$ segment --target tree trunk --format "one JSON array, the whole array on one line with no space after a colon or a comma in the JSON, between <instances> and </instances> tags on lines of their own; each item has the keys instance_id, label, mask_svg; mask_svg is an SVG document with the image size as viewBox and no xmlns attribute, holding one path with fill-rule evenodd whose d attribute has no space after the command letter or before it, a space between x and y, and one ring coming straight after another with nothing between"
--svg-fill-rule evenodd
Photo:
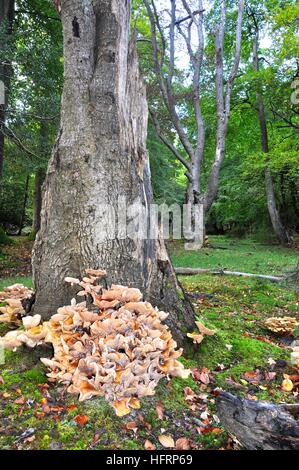
<instances>
[{"instance_id":1,"label":"tree trunk","mask_svg":"<svg viewBox=\"0 0 299 470\"><path fill-rule=\"evenodd\" d=\"M0 80L2 84L0 92L0 179L3 173L4 159L5 126L6 114L6 109L8 102L8 95L10 83L10 78L12 73L12 69L11 64L7 57L4 62L0 63ZM3 27L3 22L6 22L6 34L11 36L13 29L13 25L15 13L15 0L2 0L0 4L0 27ZM0 43L0 47L4 50L3 44Z\"/></svg>"},{"instance_id":2,"label":"tree trunk","mask_svg":"<svg viewBox=\"0 0 299 470\"><path fill-rule=\"evenodd\" d=\"M281 220L276 201L275 192L271 171L269 167L269 159L267 158L264 172L265 176L265 184L268 210L274 232L282 245L287 245L291 243L291 238L287 230L283 225ZM259 121L261 140L261 146L262 150L265 154L269 154L269 142L267 125L263 97L260 85L256 95L256 101ZM257 72L259 72L259 57L258 53L259 43L259 32L256 26L253 50L253 57L254 67Z\"/></svg>"},{"instance_id":3,"label":"tree trunk","mask_svg":"<svg viewBox=\"0 0 299 470\"><path fill-rule=\"evenodd\" d=\"M189 207L188 211L189 215L188 217L186 213L186 218L184 228L184 237L186 241L185 246L186 250L200 250L203 246L205 237L205 233L204 214L203 204L200 198L199 191L199 177L194 176L193 183L189 182L186 195L186 202Z\"/></svg>"},{"instance_id":4,"label":"tree trunk","mask_svg":"<svg viewBox=\"0 0 299 470\"><path fill-rule=\"evenodd\" d=\"M34 200L33 219L32 230L34 234L37 234L40 228L41 219L42 197L42 185L45 177L45 173L43 169L42 168L38 168L35 174L35 183Z\"/></svg>"},{"instance_id":5,"label":"tree trunk","mask_svg":"<svg viewBox=\"0 0 299 470\"><path fill-rule=\"evenodd\" d=\"M24 196L23 205L20 222L19 227L18 235L21 235L22 233L22 228L23 230L25 220L27 203L28 199L28 195L29 181L30 179L29 174L26 178L24 192Z\"/></svg>"},{"instance_id":6,"label":"tree trunk","mask_svg":"<svg viewBox=\"0 0 299 470\"><path fill-rule=\"evenodd\" d=\"M47 318L54 313L59 306L69 303L75 291L64 283L65 276L81 276L87 267L106 269L108 274L107 283L115 282L140 288L146 300L170 312L168 323L176 339L181 342L184 337L184 330L193 325L193 312L176 278L162 240L148 237L137 237L137 230L144 228L149 220L149 211L133 226L131 213L131 238L125 233L118 232L112 238L105 230L112 215L120 203L119 196L126 199L127 207L139 200L145 210L153 201L146 143L147 121L147 105L144 85L139 75L137 54L134 40L129 43L129 30L131 1L121 2L114 0L65 0L60 3L64 35L64 88L62 102L61 125L58 137L49 166L45 183L40 227L33 253L33 266L36 295L35 311ZM119 218L125 217L125 209L121 207ZM110 205L110 213L105 206Z\"/></svg>"}]
</instances>

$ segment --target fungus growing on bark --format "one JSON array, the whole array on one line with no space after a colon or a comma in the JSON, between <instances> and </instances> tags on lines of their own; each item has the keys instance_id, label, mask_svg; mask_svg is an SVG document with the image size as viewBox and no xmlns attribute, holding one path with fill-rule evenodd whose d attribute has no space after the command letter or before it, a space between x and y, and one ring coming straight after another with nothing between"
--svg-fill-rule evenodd
<instances>
[{"instance_id":1,"label":"fungus growing on bark","mask_svg":"<svg viewBox=\"0 0 299 470\"><path fill-rule=\"evenodd\" d=\"M13 350L22 344L32 347L43 342L53 344L54 354L52 359L41 358L42 363L49 369L48 380L66 385L68 392L79 395L79 400L83 401L95 396L103 396L111 405L118 416L123 416L140 407L140 398L154 395L157 384L164 377L176 377L187 378L190 373L177 359L182 355L182 350L177 350L177 343L173 340L169 327L162 323L169 314L160 311L147 302L142 302L142 293L137 289L114 284L108 289L104 289L99 283L100 279L107 274L102 271L86 270L87 276L82 281L72 278L66 278L66 282L82 289L78 295L93 299L93 305L88 308L86 302L77 303L73 298L71 305L59 308L49 321L40 325L40 316L26 317L22 321L25 329L12 332L0 339L0 345Z\"/></svg>"},{"instance_id":2,"label":"fungus growing on bark","mask_svg":"<svg viewBox=\"0 0 299 470\"><path fill-rule=\"evenodd\" d=\"M22 302L29 298L33 296L33 291L30 289L20 284L15 284L5 288L0 294L0 304L5 304L4 306L0 306L0 322L21 324L21 317L26 314Z\"/></svg>"}]
</instances>

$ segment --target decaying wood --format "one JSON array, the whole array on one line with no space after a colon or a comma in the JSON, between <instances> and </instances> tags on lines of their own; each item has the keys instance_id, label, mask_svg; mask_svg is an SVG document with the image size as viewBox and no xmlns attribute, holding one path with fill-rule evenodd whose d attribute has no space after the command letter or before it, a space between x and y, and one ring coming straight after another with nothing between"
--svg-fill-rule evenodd
<instances>
[{"instance_id":1,"label":"decaying wood","mask_svg":"<svg viewBox=\"0 0 299 470\"><path fill-rule=\"evenodd\" d=\"M253 274L251 273L235 272L223 270L204 269L198 268L180 268L180 267L175 269L176 274L181 275L192 275L205 274L222 275L226 275L244 277L251 277L264 279L268 280L272 282L281 282L286 278L282 277L279 277L267 275Z\"/></svg>"},{"instance_id":2,"label":"decaying wood","mask_svg":"<svg viewBox=\"0 0 299 470\"><path fill-rule=\"evenodd\" d=\"M296 414L297 410L287 405L277 405L265 402L253 401L237 397L223 391L216 399L217 409L217 414L222 424L230 434L236 437L243 447L249 450L299 450L299 424L290 413Z\"/></svg>"}]
</instances>

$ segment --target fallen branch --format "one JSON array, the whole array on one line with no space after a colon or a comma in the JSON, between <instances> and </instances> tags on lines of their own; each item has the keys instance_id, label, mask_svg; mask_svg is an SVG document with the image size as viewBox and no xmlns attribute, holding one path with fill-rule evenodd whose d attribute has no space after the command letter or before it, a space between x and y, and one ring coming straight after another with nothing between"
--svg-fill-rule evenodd
<instances>
[{"instance_id":1,"label":"fallen branch","mask_svg":"<svg viewBox=\"0 0 299 470\"><path fill-rule=\"evenodd\" d=\"M235 272L223 270L204 269L200 268L180 268L180 267L175 269L176 274L181 275L192 275L205 274L222 275L226 275L244 277L251 277L264 279L268 280L272 282L281 282L286 279L283 277L279 277L267 275L263 275L248 273L239 272Z\"/></svg>"},{"instance_id":2,"label":"fallen branch","mask_svg":"<svg viewBox=\"0 0 299 470\"><path fill-rule=\"evenodd\" d=\"M222 392L216 399L217 409L217 415L223 425L229 433L236 437L243 447L249 450L299 450L299 424L291 414L297 415L298 411L296 405L289 405L285 404L277 405L271 403L249 400L232 395L226 392Z\"/></svg>"}]
</instances>

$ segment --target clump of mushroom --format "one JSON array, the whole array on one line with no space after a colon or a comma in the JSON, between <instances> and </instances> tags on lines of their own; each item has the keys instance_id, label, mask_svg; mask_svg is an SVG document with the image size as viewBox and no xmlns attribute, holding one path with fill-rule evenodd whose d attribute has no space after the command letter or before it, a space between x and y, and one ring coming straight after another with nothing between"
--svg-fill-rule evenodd
<instances>
[{"instance_id":1,"label":"clump of mushroom","mask_svg":"<svg viewBox=\"0 0 299 470\"><path fill-rule=\"evenodd\" d=\"M65 384L69 393L78 394L80 402L95 396L103 396L110 402L118 416L123 416L140 407L140 401L142 397L154 395L156 386L161 378L167 376L186 378L191 374L178 360L182 353L173 339L168 327L162 323L169 315L153 307L150 303L142 301L142 295L140 290L119 285L112 285L110 289L103 289L98 280L106 274L102 271L87 270L87 276L81 280L66 277L66 281L81 288L77 295L88 299L92 297L92 306L87 307L87 302L78 303L74 299L70 305L58 309L57 313L41 325L39 315L23 318L24 331L14 331L9 333L0 340L0 345L13 349L22 344L32 347L43 342L52 343L55 356L51 359L41 359L44 365L50 369L49 380Z\"/></svg>"},{"instance_id":2,"label":"clump of mushroom","mask_svg":"<svg viewBox=\"0 0 299 470\"><path fill-rule=\"evenodd\" d=\"M0 322L10 323L14 323L18 324L21 322L21 318L25 313L23 305L23 301L32 297L33 291L21 284L15 284L4 289L4 291L0 292L0 304L5 304L4 306L0 306Z\"/></svg>"},{"instance_id":3,"label":"clump of mushroom","mask_svg":"<svg viewBox=\"0 0 299 470\"><path fill-rule=\"evenodd\" d=\"M268 318L264 323L265 327L269 330L275 333L282 335L287 335L292 334L294 330L299 324L296 318L290 317L274 317L272 318Z\"/></svg>"}]
</instances>

